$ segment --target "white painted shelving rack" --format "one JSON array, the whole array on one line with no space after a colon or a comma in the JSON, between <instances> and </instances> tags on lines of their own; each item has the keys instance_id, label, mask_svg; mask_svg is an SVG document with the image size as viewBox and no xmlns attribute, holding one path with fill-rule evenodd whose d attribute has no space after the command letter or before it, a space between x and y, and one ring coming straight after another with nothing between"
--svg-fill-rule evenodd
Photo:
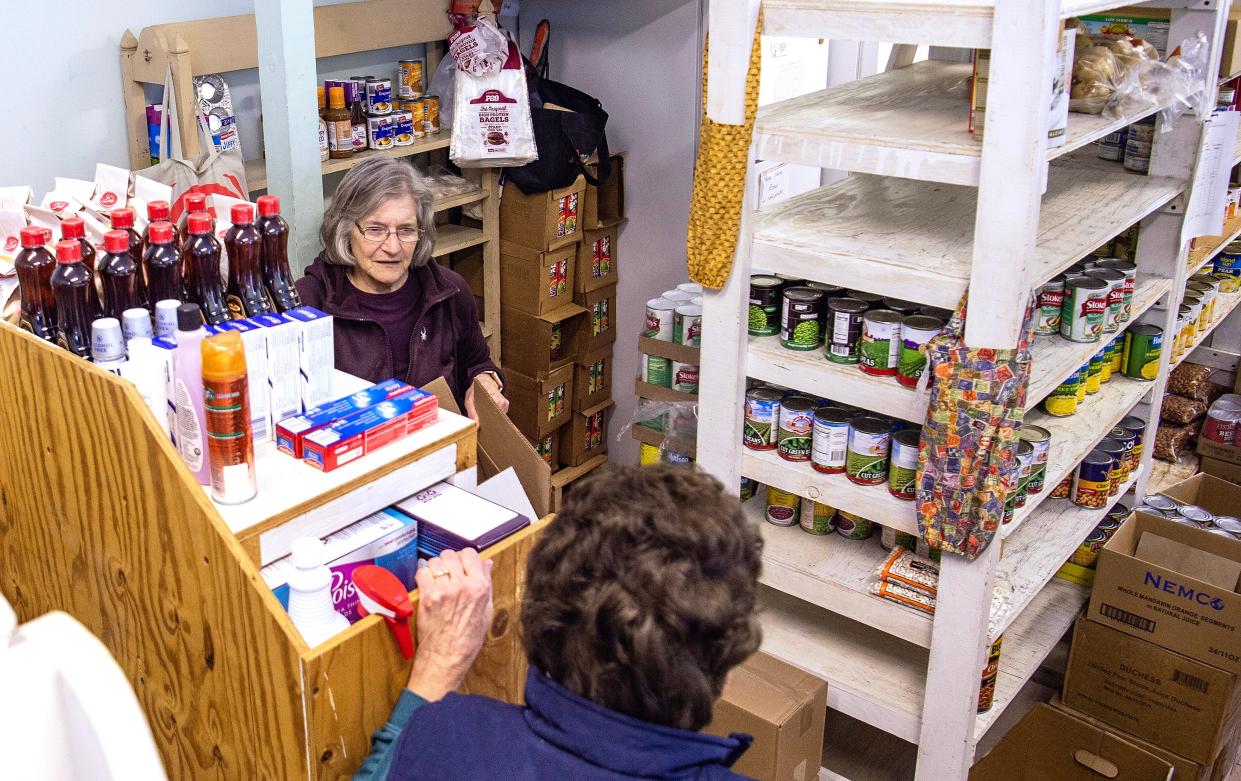
<instances>
[{"instance_id":1,"label":"white painted shelving rack","mask_svg":"<svg viewBox=\"0 0 1241 781\"><path fill-rule=\"evenodd\" d=\"M1189 238L1181 236L1188 187L1202 137L1202 121L1191 112L1157 135L1149 175L1136 175L1095 157L1091 142L1154 111L1114 119L1070 113L1066 145L1047 149L1046 120L1056 39L1064 19L1127 4L1104 0L763 0L765 34L898 43L887 72L765 107L757 118L737 260L725 288L705 295L698 463L732 486L746 476L905 531L916 531L915 508L879 487L867 487L740 446L746 376L915 422L925 420L926 395L827 361L820 354L785 351L774 337L747 337L746 313L751 270L780 273L945 308L954 307L967 287L973 291L965 337L970 346L1013 347L1017 341L1023 307L1032 290L1136 223L1140 225L1133 320L1172 330L1186 275ZM977 745L1066 632L1087 598L1087 591L1053 575L1109 508L1088 510L1047 494L1127 414L1148 418L1146 442L1151 442L1169 363L1167 350L1153 383L1115 377L1068 419L1049 417L1035 407L1097 348L1042 336L1034 346L1026 420L1052 431L1046 492L1031 497L998 539L975 561L945 555L934 619L869 594L871 573L884 556L876 541L854 542L764 524L761 495L745 507L764 533L764 650L829 680L829 707L918 745L917 779L965 779ZM742 115L744 72L757 14L756 0L712 0L707 111L716 121L739 122ZM756 212L754 160L784 161L850 172L847 178ZM910 65L915 44L993 50L985 142L975 142L966 130L970 68L949 50L933 49L933 60ZM1228 3L1217 0L1162 0L1172 13L1170 41L1180 41L1201 30L1212 41L1214 64ZM988 643L1005 636L993 708L976 715L979 680ZM1146 447L1141 468L1115 500L1131 501L1145 489L1153 447Z\"/></svg>"}]
</instances>

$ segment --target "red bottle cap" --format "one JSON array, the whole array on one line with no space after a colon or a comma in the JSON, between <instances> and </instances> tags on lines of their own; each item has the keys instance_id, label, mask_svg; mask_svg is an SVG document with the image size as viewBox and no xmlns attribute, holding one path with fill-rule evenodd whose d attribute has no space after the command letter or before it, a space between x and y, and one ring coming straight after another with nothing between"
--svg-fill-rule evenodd
<instances>
[{"instance_id":1,"label":"red bottle cap","mask_svg":"<svg viewBox=\"0 0 1241 781\"><path fill-rule=\"evenodd\" d=\"M128 233L124 230L112 230L105 233L104 240L104 244L105 250L109 253L121 253L128 252L129 248L129 238Z\"/></svg>"},{"instance_id":2,"label":"red bottle cap","mask_svg":"<svg viewBox=\"0 0 1241 781\"><path fill-rule=\"evenodd\" d=\"M28 226L21 228L20 233L21 246L26 249L39 247L46 243L44 236L47 229L35 226Z\"/></svg>"},{"instance_id":3,"label":"red bottle cap","mask_svg":"<svg viewBox=\"0 0 1241 781\"><path fill-rule=\"evenodd\" d=\"M158 200L148 203L148 221L153 222L160 220L166 221L170 219L170 207L167 201Z\"/></svg>"},{"instance_id":4,"label":"red bottle cap","mask_svg":"<svg viewBox=\"0 0 1241 781\"><path fill-rule=\"evenodd\" d=\"M113 210L110 214L111 225L114 230L125 230L133 228L135 221L135 214L133 209L129 207L124 207Z\"/></svg>"},{"instance_id":5,"label":"red bottle cap","mask_svg":"<svg viewBox=\"0 0 1241 781\"><path fill-rule=\"evenodd\" d=\"M184 207L185 211L190 213L206 210L206 195L202 193L190 193L184 196Z\"/></svg>"},{"instance_id":6,"label":"red bottle cap","mask_svg":"<svg viewBox=\"0 0 1241 781\"><path fill-rule=\"evenodd\" d=\"M253 212L252 207L248 204L235 204L231 207L230 214L232 224L249 224L253 222Z\"/></svg>"},{"instance_id":7,"label":"red bottle cap","mask_svg":"<svg viewBox=\"0 0 1241 781\"><path fill-rule=\"evenodd\" d=\"M81 262L81 243L76 239L67 239L57 242L56 251L57 261L62 264L69 264Z\"/></svg>"},{"instance_id":8,"label":"red bottle cap","mask_svg":"<svg viewBox=\"0 0 1241 781\"><path fill-rule=\"evenodd\" d=\"M274 195L264 195L257 198L258 211L260 216L268 217L278 215L280 210L280 206L279 197Z\"/></svg>"},{"instance_id":9,"label":"red bottle cap","mask_svg":"<svg viewBox=\"0 0 1241 781\"><path fill-rule=\"evenodd\" d=\"M188 229L189 233L194 235L207 234L211 233L211 218L209 214L202 211L190 213L187 219Z\"/></svg>"},{"instance_id":10,"label":"red bottle cap","mask_svg":"<svg viewBox=\"0 0 1241 781\"><path fill-rule=\"evenodd\" d=\"M61 220L61 231L62 239L79 239L85 237L85 224L83 219L79 217L69 217Z\"/></svg>"},{"instance_id":11,"label":"red bottle cap","mask_svg":"<svg viewBox=\"0 0 1241 781\"><path fill-rule=\"evenodd\" d=\"M149 231L149 242L156 244L165 244L173 242L174 229L170 222L164 221L155 221L150 224Z\"/></svg>"}]
</instances>

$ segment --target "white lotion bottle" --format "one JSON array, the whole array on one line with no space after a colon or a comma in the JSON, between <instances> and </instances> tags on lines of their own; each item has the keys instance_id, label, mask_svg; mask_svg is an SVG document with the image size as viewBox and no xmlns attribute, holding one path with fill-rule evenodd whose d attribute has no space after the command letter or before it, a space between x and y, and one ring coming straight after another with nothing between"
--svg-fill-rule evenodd
<instances>
[{"instance_id":1,"label":"white lotion bottle","mask_svg":"<svg viewBox=\"0 0 1241 781\"><path fill-rule=\"evenodd\" d=\"M288 614L309 647L313 648L350 626L349 620L334 609L331 590L332 578L331 569L324 564L324 543L316 538L298 538L292 543L291 560L293 570L288 579L289 593Z\"/></svg>"}]
</instances>

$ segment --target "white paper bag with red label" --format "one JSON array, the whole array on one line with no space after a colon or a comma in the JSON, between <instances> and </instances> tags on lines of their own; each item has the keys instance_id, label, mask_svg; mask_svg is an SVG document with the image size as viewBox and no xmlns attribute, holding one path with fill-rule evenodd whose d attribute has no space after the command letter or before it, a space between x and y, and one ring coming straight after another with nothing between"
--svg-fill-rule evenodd
<instances>
[{"instance_id":1,"label":"white paper bag with red label","mask_svg":"<svg viewBox=\"0 0 1241 781\"><path fill-rule=\"evenodd\" d=\"M479 78L462 71L457 72L450 158L461 168L521 166L538 159L531 118L529 98L522 60L514 43L510 42L508 59L501 70Z\"/></svg>"}]
</instances>

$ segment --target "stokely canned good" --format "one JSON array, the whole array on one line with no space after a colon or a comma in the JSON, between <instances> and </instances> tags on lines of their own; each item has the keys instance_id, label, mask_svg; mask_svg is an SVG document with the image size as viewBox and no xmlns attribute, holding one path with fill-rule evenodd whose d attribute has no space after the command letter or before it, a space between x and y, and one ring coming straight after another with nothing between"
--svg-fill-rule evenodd
<instances>
[{"instance_id":1,"label":"stokely canned good","mask_svg":"<svg viewBox=\"0 0 1241 781\"><path fill-rule=\"evenodd\" d=\"M1036 335L1053 335L1059 333L1060 327L1065 287L1064 277L1058 277L1040 286L1037 291L1037 300L1038 313L1036 323Z\"/></svg>"},{"instance_id":2,"label":"stokely canned good","mask_svg":"<svg viewBox=\"0 0 1241 781\"><path fill-rule=\"evenodd\" d=\"M982 672L978 699L977 712L984 713L992 707L998 675L999 666L1003 636L1001 635L989 647L986 661Z\"/></svg>"},{"instance_id":3,"label":"stokely canned good","mask_svg":"<svg viewBox=\"0 0 1241 781\"><path fill-rule=\"evenodd\" d=\"M1132 302L1136 286L1137 264L1131 261L1118 258L1108 258L1101 261L1099 267L1119 271L1125 275L1122 291L1123 295L1121 316L1118 321L1123 324L1132 318Z\"/></svg>"},{"instance_id":4,"label":"stokely canned good","mask_svg":"<svg viewBox=\"0 0 1241 781\"><path fill-rule=\"evenodd\" d=\"M889 422L875 417L862 416L853 418L850 424L846 462L846 475L851 482L863 485L880 485L887 479L892 435Z\"/></svg>"},{"instance_id":5,"label":"stokely canned good","mask_svg":"<svg viewBox=\"0 0 1241 781\"><path fill-rule=\"evenodd\" d=\"M1032 442L1022 439L1017 443L1016 454L1018 465L1015 508L1024 507L1027 502L1029 483L1033 473L1033 462L1034 454Z\"/></svg>"},{"instance_id":6,"label":"stokely canned good","mask_svg":"<svg viewBox=\"0 0 1241 781\"><path fill-rule=\"evenodd\" d=\"M391 116L367 117L367 146L371 149L382 150L392 148L394 144L395 128Z\"/></svg>"},{"instance_id":7,"label":"stokely canned good","mask_svg":"<svg viewBox=\"0 0 1241 781\"><path fill-rule=\"evenodd\" d=\"M1053 416L1062 417L1071 416L1077 412L1079 391L1083 380L1080 369L1073 373L1044 399L1043 406L1046 413Z\"/></svg>"},{"instance_id":8,"label":"stokely canned good","mask_svg":"<svg viewBox=\"0 0 1241 781\"><path fill-rule=\"evenodd\" d=\"M1124 376L1137 380L1152 381L1157 377L1163 341L1163 332L1158 326L1138 323L1126 329L1122 362Z\"/></svg>"},{"instance_id":9,"label":"stokely canned good","mask_svg":"<svg viewBox=\"0 0 1241 781\"><path fill-rule=\"evenodd\" d=\"M778 277L767 275L753 275L750 280L750 288L748 314L748 334L752 336L764 336L780 334L780 316L782 303L781 294L781 281Z\"/></svg>"},{"instance_id":10,"label":"stokely canned good","mask_svg":"<svg viewBox=\"0 0 1241 781\"><path fill-rule=\"evenodd\" d=\"M844 538L854 540L864 540L869 538L873 532L873 525L871 521L843 510L838 510L836 516L836 533Z\"/></svg>"},{"instance_id":11,"label":"stokely canned good","mask_svg":"<svg viewBox=\"0 0 1241 781\"><path fill-rule=\"evenodd\" d=\"M1127 456L1125 443L1115 438L1105 437L1095 446L1095 450L1106 453L1112 460L1112 465L1109 472L1109 496L1117 495L1121 486L1126 480L1126 462ZM1130 447L1128 453L1132 452Z\"/></svg>"},{"instance_id":12,"label":"stokely canned good","mask_svg":"<svg viewBox=\"0 0 1241 781\"><path fill-rule=\"evenodd\" d=\"M861 336L864 313L868 310L868 305L863 301L847 297L833 299L828 302L829 316L831 327L825 355L830 362L846 364L855 364L859 362L858 345Z\"/></svg>"},{"instance_id":13,"label":"stokely canned good","mask_svg":"<svg viewBox=\"0 0 1241 781\"><path fill-rule=\"evenodd\" d=\"M787 288L783 292L780 339L782 346L789 350L809 351L817 349L823 340L822 329L823 318L822 311L824 297L822 292L808 287L800 286Z\"/></svg>"},{"instance_id":14,"label":"stokely canned good","mask_svg":"<svg viewBox=\"0 0 1241 781\"><path fill-rule=\"evenodd\" d=\"M782 395L778 392L767 388L750 389L746 394L745 414L743 434L743 445L755 450L768 450L775 449L777 445L777 435Z\"/></svg>"},{"instance_id":15,"label":"stokely canned good","mask_svg":"<svg viewBox=\"0 0 1241 781\"><path fill-rule=\"evenodd\" d=\"M815 410L813 424L811 465L815 471L830 474L836 474L845 472L848 443L849 423L852 416L849 412L835 407L826 407Z\"/></svg>"},{"instance_id":16,"label":"stokely canned good","mask_svg":"<svg viewBox=\"0 0 1241 781\"><path fill-rule=\"evenodd\" d=\"M801 505L801 497L791 493L773 487L767 486L767 504L764 518L773 525L785 527L793 526L797 523Z\"/></svg>"},{"instance_id":17,"label":"stokely canned good","mask_svg":"<svg viewBox=\"0 0 1241 781\"><path fill-rule=\"evenodd\" d=\"M903 317L898 311L884 309L874 309L866 312L863 317L863 327L859 349L859 367L868 374L879 376L896 376L897 366L901 343L901 329Z\"/></svg>"},{"instance_id":18,"label":"stokely canned good","mask_svg":"<svg viewBox=\"0 0 1241 781\"><path fill-rule=\"evenodd\" d=\"M1107 360L1106 355L1106 351L1102 350L1091 357L1088 366L1087 375L1085 381L1085 390L1088 395L1092 395L1097 393L1101 390L1103 367Z\"/></svg>"},{"instance_id":19,"label":"stokely canned good","mask_svg":"<svg viewBox=\"0 0 1241 781\"><path fill-rule=\"evenodd\" d=\"M1027 493L1032 495L1041 493L1045 487L1046 472L1050 447L1050 433L1047 429L1033 425L1023 424L1018 433L1021 440L1029 442L1032 448L1031 469L1029 478L1027 482Z\"/></svg>"},{"instance_id":20,"label":"stokely canned good","mask_svg":"<svg viewBox=\"0 0 1241 781\"><path fill-rule=\"evenodd\" d=\"M835 531L837 510L829 505L806 501L803 505L800 515L800 526L803 531L816 535L826 535ZM808 506L810 511L806 512Z\"/></svg>"},{"instance_id":21,"label":"stokely canned good","mask_svg":"<svg viewBox=\"0 0 1241 781\"><path fill-rule=\"evenodd\" d=\"M384 115L391 113L393 109L392 79L370 78L365 83L366 113L373 116Z\"/></svg>"},{"instance_id":22,"label":"stokely canned good","mask_svg":"<svg viewBox=\"0 0 1241 781\"><path fill-rule=\"evenodd\" d=\"M907 316L902 320L900 328L900 347L898 356L897 381L907 387L916 387L928 361L926 344L943 331L944 321L931 316L915 314Z\"/></svg>"},{"instance_id":23,"label":"stokely canned good","mask_svg":"<svg viewBox=\"0 0 1241 781\"><path fill-rule=\"evenodd\" d=\"M415 138L413 124L412 113L404 110L397 110L392 112L391 116L393 123L393 142L394 146L408 146L413 144Z\"/></svg>"},{"instance_id":24,"label":"stokely canned good","mask_svg":"<svg viewBox=\"0 0 1241 781\"><path fill-rule=\"evenodd\" d=\"M1113 465L1112 455L1095 450L1091 450L1079 465L1074 474L1070 498L1074 503L1084 507L1101 509L1106 506L1110 491L1110 475Z\"/></svg>"},{"instance_id":25,"label":"stokely canned good","mask_svg":"<svg viewBox=\"0 0 1241 781\"><path fill-rule=\"evenodd\" d=\"M814 405L810 399L799 396L786 397L781 403L777 439L779 456L789 461L809 461L811 457L814 416Z\"/></svg>"},{"instance_id":26,"label":"stokely canned good","mask_svg":"<svg viewBox=\"0 0 1241 781\"><path fill-rule=\"evenodd\" d=\"M1097 268L1086 272L1086 276L1102 280L1108 285L1107 296L1107 306L1102 328L1104 334L1116 333L1119 329L1124 309L1124 290L1126 279L1125 273L1117 270L1106 268Z\"/></svg>"},{"instance_id":27,"label":"stokely canned good","mask_svg":"<svg viewBox=\"0 0 1241 781\"><path fill-rule=\"evenodd\" d=\"M440 97L433 95L425 95L422 100L424 105L423 128L427 135L437 134L441 131L440 118Z\"/></svg>"},{"instance_id":28,"label":"stokely canned good","mask_svg":"<svg viewBox=\"0 0 1241 781\"><path fill-rule=\"evenodd\" d=\"M681 392L697 395L699 390L699 366L673 360L671 364L671 388Z\"/></svg>"},{"instance_id":29,"label":"stokely canned good","mask_svg":"<svg viewBox=\"0 0 1241 781\"><path fill-rule=\"evenodd\" d=\"M398 60L398 98L419 98L424 93L424 60Z\"/></svg>"},{"instance_id":30,"label":"stokely canned good","mask_svg":"<svg viewBox=\"0 0 1241 781\"><path fill-rule=\"evenodd\" d=\"M888 491L898 498L912 501L916 498L918 453L921 429L904 429L893 434L891 442L891 453L888 476Z\"/></svg>"},{"instance_id":31,"label":"stokely canned good","mask_svg":"<svg viewBox=\"0 0 1241 781\"><path fill-rule=\"evenodd\" d=\"M648 301L646 307L645 325L643 335L649 338L672 342L675 312L675 307L674 303L663 298L656 298Z\"/></svg>"},{"instance_id":32,"label":"stokely canned good","mask_svg":"<svg viewBox=\"0 0 1241 781\"><path fill-rule=\"evenodd\" d=\"M674 312L673 341L678 344L693 347L699 347L701 342L702 320L702 307L691 304L677 306Z\"/></svg>"},{"instance_id":33,"label":"stokely canned good","mask_svg":"<svg viewBox=\"0 0 1241 781\"><path fill-rule=\"evenodd\" d=\"M1096 528L1083 540L1075 550L1071 558L1072 563L1082 567L1093 569L1097 563L1099 552L1106 543L1107 539L1106 533Z\"/></svg>"},{"instance_id":34,"label":"stokely canned good","mask_svg":"<svg viewBox=\"0 0 1241 781\"><path fill-rule=\"evenodd\" d=\"M660 387L672 388L671 360L662 356L643 354L641 369L641 380L648 384Z\"/></svg>"},{"instance_id":35,"label":"stokely canned good","mask_svg":"<svg viewBox=\"0 0 1241 781\"><path fill-rule=\"evenodd\" d=\"M1102 333L1108 305L1108 294L1110 286L1106 281L1084 275L1067 277L1065 281L1065 289L1061 315L1060 334L1071 341L1080 342L1089 342L1098 341Z\"/></svg>"}]
</instances>

